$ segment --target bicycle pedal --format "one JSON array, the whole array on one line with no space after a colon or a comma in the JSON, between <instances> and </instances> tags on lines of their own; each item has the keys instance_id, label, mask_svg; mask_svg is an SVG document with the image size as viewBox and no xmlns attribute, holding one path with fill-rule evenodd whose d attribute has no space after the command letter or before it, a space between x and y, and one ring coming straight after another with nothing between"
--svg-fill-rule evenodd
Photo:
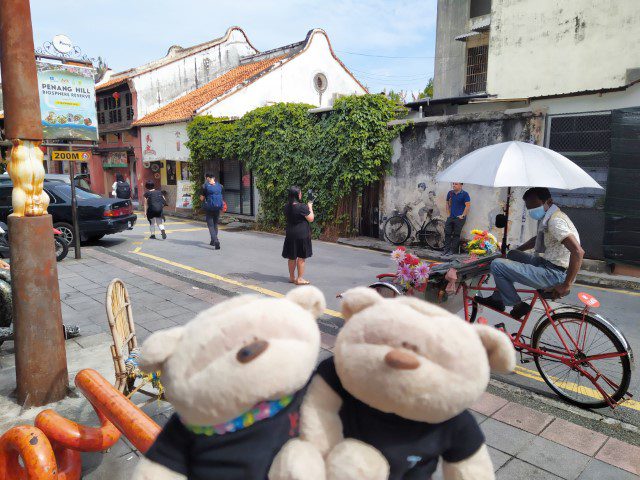
<instances>
[{"instance_id":1,"label":"bicycle pedal","mask_svg":"<svg viewBox=\"0 0 640 480\"><path fill-rule=\"evenodd\" d=\"M502 331L506 333L506 328L505 324L501 322L495 325L494 324L494 329L495 328Z\"/></svg>"}]
</instances>

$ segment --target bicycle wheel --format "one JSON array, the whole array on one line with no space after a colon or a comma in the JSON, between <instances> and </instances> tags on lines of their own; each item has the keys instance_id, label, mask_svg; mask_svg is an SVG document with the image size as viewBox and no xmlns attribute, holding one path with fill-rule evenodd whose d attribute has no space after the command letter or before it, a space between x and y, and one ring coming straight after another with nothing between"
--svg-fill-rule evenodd
<instances>
[{"instance_id":1,"label":"bicycle wheel","mask_svg":"<svg viewBox=\"0 0 640 480\"><path fill-rule=\"evenodd\" d=\"M435 218L428 222L424 229L420 231L420 236L424 238L424 242L433 250L442 250L444 247L444 238L445 222L439 218Z\"/></svg>"},{"instance_id":2,"label":"bicycle wheel","mask_svg":"<svg viewBox=\"0 0 640 480\"><path fill-rule=\"evenodd\" d=\"M623 345L613 332L605 325L589 316L583 317L581 312L555 313L552 317L558 331L547 317L538 326L532 334L532 347L563 357L569 358L569 354L561 341L559 334L575 357L584 360L574 367L547 356L534 355L535 364L543 379L554 392L570 403L585 408L599 408L609 406L604 395L596 387L600 388L615 401L620 400L628 390L631 375L630 360ZM606 354L617 355L607 358L589 360L593 356ZM591 375L594 379L589 379L585 374Z\"/></svg>"},{"instance_id":3,"label":"bicycle wheel","mask_svg":"<svg viewBox=\"0 0 640 480\"><path fill-rule=\"evenodd\" d=\"M383 228L385 238L391 243L395 245L400 245L405 243L411 234L411 226L407 219L400 215L394 215L385 221Z\"/></svg>"},{"instance_id":4,"label":"bicycle wheel","mask_svg":"<svg viewBox=\"0 0 640 480\"><path fill-rule=\"evenodd\" d=\"M386 298L394 298L401 295L398 289L393 285L389 283L385 282L376 282L368 287L373 289L383 297Z\"/></svg>"}]
</instances>

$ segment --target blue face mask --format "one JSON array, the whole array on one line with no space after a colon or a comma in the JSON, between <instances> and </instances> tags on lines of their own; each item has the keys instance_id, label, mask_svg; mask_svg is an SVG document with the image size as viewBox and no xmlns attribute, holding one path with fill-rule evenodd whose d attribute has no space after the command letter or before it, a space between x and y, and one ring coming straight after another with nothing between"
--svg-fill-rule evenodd
<instances>
[{"instance_id":1,"label":"blue face mask","mask_svg":"<svg viewBox=\"0 0 640 480\"><path fill-rule=\"evenodd\" d=\"M542 219L545 215L546 212L543 205L540 206L532 209L528 209L529 216L535 220L539 220Z\"/></svg>"}]
</instances>

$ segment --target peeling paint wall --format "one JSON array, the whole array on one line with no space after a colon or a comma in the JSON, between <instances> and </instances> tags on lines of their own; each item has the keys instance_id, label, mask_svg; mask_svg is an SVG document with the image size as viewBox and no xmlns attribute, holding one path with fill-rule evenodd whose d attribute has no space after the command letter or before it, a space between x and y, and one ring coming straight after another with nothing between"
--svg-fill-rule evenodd
<instances>
[{"instance_id":1,"label":"peeling paint wall","mask_svg":"<svg viewBox=\"0 0 640 480\"><path fill-rule=\"evenodd\" d=\"M402 210L405 205L417 202L422 195L425 204L430 204L429 192L434 190L436 206L444 219L446 215L445 199L451 184L435 182L435 177L454 162L471 151L489 145L511 140L517 140L541 144L544 116L528 113L517 114L490 113L482 115L453 115L410 125L393 143L392 172L385 178L383 195L380 200L382 221L393 214L394 209ZM495 216L502 212L506 198L506 189L496 189L466 184L463 188L471 195L471 208L461 238L470 238L470 231L477 228L488 229L498 237L502 238L502 231L494 227ZM521 197L524 189L514 189L513 199L511 203L509 243L516 246L535 235L534 221L527 218ZM416 223L419 208L414 208L410 214ZM417 186L422 181L428 186L422 194Z\"/></svg>"},{"instance_id":2,"label":"peeling paint wall","mask_svg":"<svg viewBox=\"0 0 640 480\"><path fill-rule=\"evenodd\" d=\"M631 70L640 68L640 0L493 0L492 6L487 85L487 92L503 98L520 98L617 87L628 84L634 74Z\"/></svg>"},{"instance_id":3,"label":"peeling paint wall","mask_svg":"<svg viewBox=\"0 0 640 480\"><path fill-rule=\"evenodd\" d=\"M137 95L137 118L141 118L181 96L202 86L229 70L239 65L241 57L257 53L241 30L234 29L229 32L228 38L221 42L208 48L175 61L165 64L133 78L133 89ZM172 47L166 57L182 53L180 49Z\"/></svg>"}]
</instances>

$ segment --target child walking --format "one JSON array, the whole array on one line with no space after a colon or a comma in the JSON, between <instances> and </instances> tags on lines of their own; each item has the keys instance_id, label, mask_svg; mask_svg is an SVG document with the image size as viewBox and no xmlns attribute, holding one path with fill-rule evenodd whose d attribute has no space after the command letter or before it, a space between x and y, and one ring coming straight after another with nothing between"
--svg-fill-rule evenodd
<instances>
[{"instance_id":1,"label":"child walking","mask_svg":"<svg viewBox=\"0 0 640 480\"><path fill-rule=\"evenodd\" d=\"M144 196L146 207L146 215L150 225L150 239L155 239L155 226L157 225L164 240L167 237L163 219L163 209L166 204L166 200L162 192L155 189L155 183L149 179L145 184L146 191Z\"/></svg>"}]
</instances>

